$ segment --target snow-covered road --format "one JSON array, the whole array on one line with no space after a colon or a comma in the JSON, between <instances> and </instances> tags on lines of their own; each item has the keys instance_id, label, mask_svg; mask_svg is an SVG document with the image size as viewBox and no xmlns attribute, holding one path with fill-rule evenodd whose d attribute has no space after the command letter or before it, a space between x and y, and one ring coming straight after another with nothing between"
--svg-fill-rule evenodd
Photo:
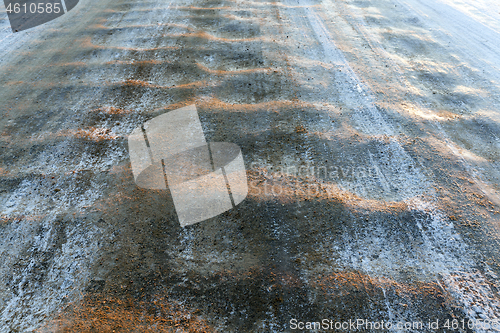
<instances>
[{"instance_id":1,"label":"snow-covered road","mask_svg":"<svg viewBox=\"0 0 500 333\"><path fill-rule=\"evenodd\" d=\"M40 26L13 34L3 7L0 36L0 332L51 331L91 332L168 331L278 332L292 330L291 320L314 323L326 319L341 323L351 320L417 324L409 330L394 327L389 331L434 332L500 332L500 325L483 323L500 319L500 5L492 0L324 0L284 0L277 2L234 0L137 1L81 0L77 7L60 18ZM140 189L134 184L127 143L130 132L154 116L195 103L208 142L233 142L241 148L246 165L250 192L246 200L234 209L206 221L181 229L170 196L164 191ZM358 331L377 331L363 326Z\"/></svg>"}]
</instances>

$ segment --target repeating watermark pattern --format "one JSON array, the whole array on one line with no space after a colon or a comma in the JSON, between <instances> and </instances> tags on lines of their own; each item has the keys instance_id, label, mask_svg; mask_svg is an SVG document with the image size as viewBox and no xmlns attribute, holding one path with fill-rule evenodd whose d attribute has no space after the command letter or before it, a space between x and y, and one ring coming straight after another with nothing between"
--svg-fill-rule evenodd
<instances>
[{"instance_id":1,"label":"repeating watermark pattern","mask_svg":"<svg viewBox=\"0 0 500 333\"><path fill-rule=\"evenodd\" d=\"M129 151L134 178L137 185L142 188L149 189L169 189L171 193L179 221L182 227L196 223L218 215L234 207L243 201L248 193L247 177L241 150L237 145L230 143L207 143L201 125L195 105L190 105L164 114L150 120L142 126L135 129L128 138Z\"/></svg>"},{"instance_id":2,"label":"repeating watermark pattern","mask_svg":"<svg viewBox=\"0 0 500 333\"><path fill-rule=\"evenodd\" d=\"M25 30L45 23L55 19L63 15L72 9L78 4L79 0L4 0L4 2L9 19L12 31L17 32Z\"/></svg>"},{"instance_id":3,"label":"repeating watermark pattern","mask_svg":"<svg viewBox=\"0 0 500 333\"><path fill-rule=\"evenodd\" d=\"M263 176L249 182L249 186L250 190L254 195L268 197L287 195L298 192L307 197L315 197L323 192L328 195L333 194L339 189L326 186L332 183L342 186L343 183L352 183L359 180L368 179L375 180L381 177L379 171L373 165L334 165L316 164L312 162L283 165L279 165L259 162L251 162L248 170L258 173Z\"/></svg>"}]
</instances>

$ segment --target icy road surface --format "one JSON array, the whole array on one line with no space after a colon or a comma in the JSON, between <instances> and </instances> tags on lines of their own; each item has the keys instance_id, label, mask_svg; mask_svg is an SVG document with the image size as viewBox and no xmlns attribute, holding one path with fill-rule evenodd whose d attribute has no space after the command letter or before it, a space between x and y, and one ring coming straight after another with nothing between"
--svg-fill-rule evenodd
<instances>
[{"instance_id":1,"label":"icy road surface","mask_svg":"<svg viewBox=\"0 0 500 333\"><path fill-rule=\"evenodd\" d=\"M500 332L500 323L489 327L483 322L500 320L500 3L495 0L284 0L276 2L237 0L137 1L81 0L75 9L48 24L13 34L3 6L0 11L0 332L291 332L294 322L367 320L372 322L423 323L407 332ZM182 229L167 191L139 189L134 183L127 143L129 132L155 116L196 103L207 141L236 143L242 150L251 191L245 201L227 213ZM438 330L428 325L438 321ZM376 331L362 326L358 331ZM460 327L450 328L454 319Z\"/></svg>"}]
</instances>

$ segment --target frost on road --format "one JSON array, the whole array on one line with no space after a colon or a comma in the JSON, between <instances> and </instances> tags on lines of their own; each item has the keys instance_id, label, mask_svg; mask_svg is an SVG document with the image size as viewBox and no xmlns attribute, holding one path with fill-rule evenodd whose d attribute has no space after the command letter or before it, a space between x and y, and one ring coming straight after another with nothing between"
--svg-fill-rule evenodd
<instances>
[{"instance_id":1,"label":"frost on road","mask_svg":"<svg viewBox=\"0 0 500 333\"><path fill-rule=\"evenodd\" d=\"M0 332L275 332L327 330L313 323L326 321L329 331L380 332L368 323L392 323L392 332L500 332L500 4L495 0L283 0L274 2L242 0L128 0L81 0L75 8L55 20L14 34L3 6L0 13ZM217 216L182 228L169 191L139 188L134 181L127 141L132 131L157 116L195 104L207 142L230 142L240 147L248 178L248 196L239 205ZM362 326L334 326L359 320Z\"/></svg>"}]
</instances>

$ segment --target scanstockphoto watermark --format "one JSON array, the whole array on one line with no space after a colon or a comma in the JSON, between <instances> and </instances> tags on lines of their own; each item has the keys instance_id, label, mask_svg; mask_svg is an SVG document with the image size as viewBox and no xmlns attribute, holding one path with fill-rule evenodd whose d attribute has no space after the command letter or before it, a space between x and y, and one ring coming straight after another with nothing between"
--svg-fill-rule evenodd
<instances>
[{"instance_id":1,"label":"scanstockphoto watermark","mask_svg":"<svg viewBox=\"0 0 500 333\"><path fill-rule=\"evenodd\" d=\"M242 152L237 145L227 142L207 142L202 128L197 109L195 105L188 106L164 113L136 127L128 137L128 142L132 171L136 185L141 188L149 190L169 190L175 207L179 222L182 227L197 223L213 217L233 208L244 200L248 194L247 177Z\"/></svg>"},{"instance_id":2,"label":"scanstockphoto watermark","mask_svg":"<svg viewBox=\"0 0 500 333\"><path fill-rule=\"evenodd\" d=\"M376 321L364 319L351 319L343 321L339 321L328 319L323 319L320 321L301 321L294 318L289 321L290 330L312 330L335 331L363 331L367 330L376 331L405 331L412 332L425 329L432 330L439 330L445 329L449 331L462 331L470 329L486 330L490 332L496 332L500 331L500 321L497 319L448 319L444 320L436 319L425 321Z\"/></svg>"},{"instance_id":3,"label":"scanstockphoto watermark","mask_svg":"<svg viewBox=\"0 0 500 333\"><path fill-rule=\"evenodd\" d=\"M293 165L275 165L268 163L263 164L258 162L253 162L249 165L251 170L256 170L261 169L265 170L265 174L275 179L285 176L301 178L313 178L333 181L346 180L351 180L376 176L380 173L372 166L360 165L334 165L318 164L310 162L308 163Z\"/></svg>"},{"instance_id":4,"label":"scanstockphoto watermark","mask_svg":"<svg viewBox=\"0 0 500 333\"><path fill-rule=\"evenodd\" d=\"M255 179L249 182L249 187L253 193L271 196L285 194L289 188L289 182L301 182L301 187L308 195L317 195L321 190L326 188L320 185L331 183L339 184L365 180L369 179L374 180L380 177L380 171L371 166L363 165L332 165L309 163L293 165L275 165L267 163L251 162L249 170L257 173L263 175L263 178Z\"/></svg>"},{"instance_id":5,"label":"scanstockphoto watermark","mask_svg":"<svg viewBox=\"0 0 500 333\"><path fill-rule=\"evenodd\" d=\"M356 319L354 320L350 319L346 321L337 321L329 319L324 319L320 321L300 321L296 319L290 319L290 330L325 330L346 331L367 330L365 329L378 330L389 330L395 328L404 329L405 325L410 329L423 329L423 322L407 323L399 322L394 325L392 322L387 321L370 321L363 319Z\"/></svg>"}]
</instances>

